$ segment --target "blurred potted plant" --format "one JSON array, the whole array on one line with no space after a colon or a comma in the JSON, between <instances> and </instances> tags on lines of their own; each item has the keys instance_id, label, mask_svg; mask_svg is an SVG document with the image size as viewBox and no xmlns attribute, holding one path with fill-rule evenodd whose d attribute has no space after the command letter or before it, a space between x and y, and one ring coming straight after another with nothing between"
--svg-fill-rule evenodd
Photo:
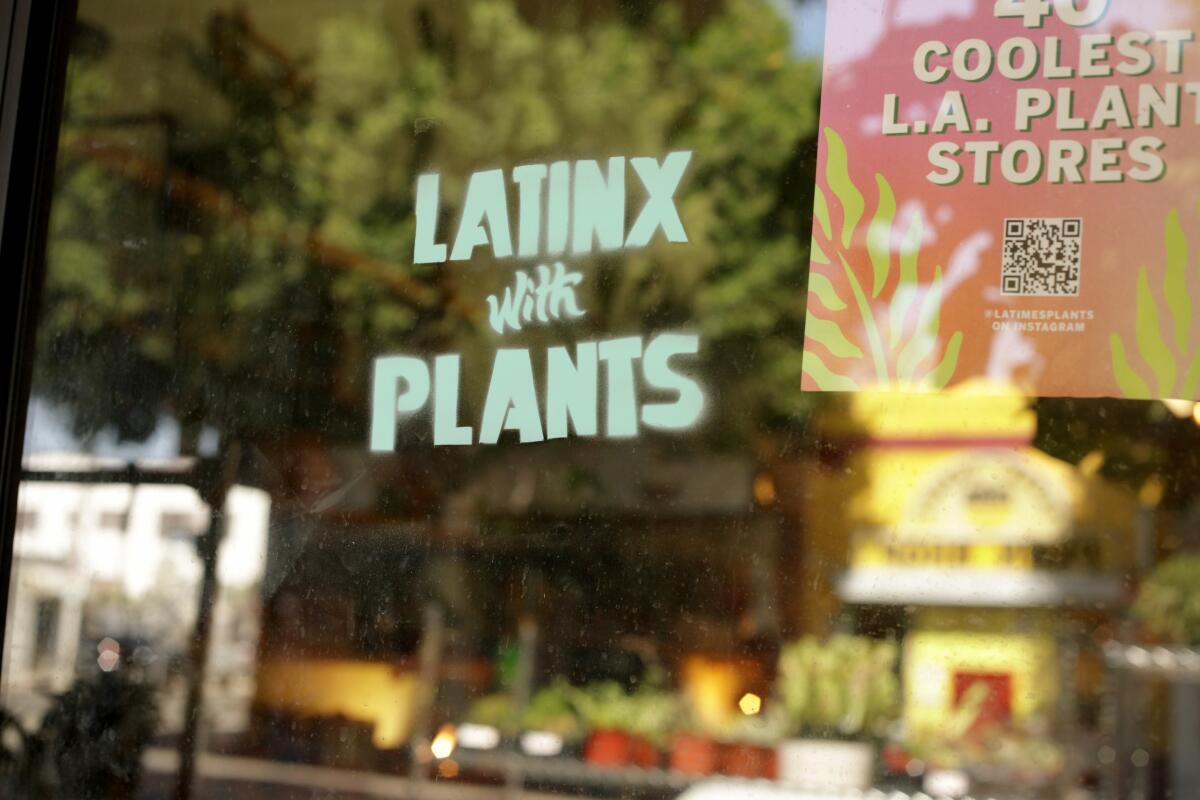
<instances>
[{"instance_id":1,"label":"blurred potted plant","mask_svg":"<svg viewBox=\"0 0 1200 800\"><path fill-rule=\"evenodd\" d=\"M506 692L496 692L482 697L474 702L470 708L465 718L466 723L494 728L506 737L513 737L519 732L520 726L519 716L514 707L512 696Z\"/></svg>"},{"instance_id":2,"label":"blurred potted plant","mask_svg":"<svg viewBox=\"0 0 1200 800\"><path fill-rule=\"evenodd\" d=\"M661 753L666 749L672 732L676 726L679 715L680 704L677 696L662 689L644 687L628 697L631 704L629 731L634 737L635 746L634 763L639 766L648 767L660 765Z\"/></svg>"},{"instance_id":3,"label":"blurred potted plant","mask_svg":"<svg viewBox=\"0 0 1200 800\"><path fill-rule=\"evenodd\" d=\"M721 748L713 727L698 718L693 709L689 709L681 715L676 728L671 737L670 748L668 755L668 765L671 770L683 774L695 776L711 775L719 771L721 758Z\"/></svg>"},{"instance_id":4,"label":"blurred potted plant","mask_svg":"<svg viewBox=\"0 0 1200 800\"><path fill-rule=\"evenodd\" d=\"M876 740L885 734L897 715L899 688L895 671L898 652L894 642L838 634L823 642L810 636L785 646L780 654L777 689L791 737L778 745L778 778L787 783L837 790L864 790L870 787L874 773Z\"/></svg>"},{"instance_id":5,"label":"blurred potted plant","mask_svg":"<svg viewBox=\"0 0 1200 800\"><path fill-rule=\"evenodd\" d=\"M788 731L788 718L782 707L778 705L768 711L751 715L741 714L731 722L722 736L723 742L720 753L720 772L733 777L774 779L777 775L778 764L777 747Z\"/></svg>"},{"instance_id":6,"label":"blurred potted plant","mask_svg":"<svg viewBox=\"0 0 1200 800\"><path fill-rule=\"evenodd\" d=\"M1200 555L1181 555L1170 558L1158 565L1141 587L1134 606L1134 613L1141 621L1146 632L1156 639L1166 644L1193 647L1200 645Z\"/></svg>"},{"instance_id":7,"label":"blurred potted plant","mask_svg":"<svg viewBox=\"0 0 1200 800\"><path fill-rule=\"evenodd\" d=\"M570 684L566 679L560 677L535 693L521 716L521 729L527 733L548 734L561 742L564 750L572 750L578 747L584 735L584 725L579 713L576 700L580 690ZM522 746L529 755L549 755L549 752L530 752L529 748Z\"/></svg>"},{"instance_id":8,"label":"blurred potted plant","mask_svg":"<svg viewBox=\"0 0 1200 800\"><path fill-rule=\"evenodd\" d=\"M613 681L583 687L576 695L576 706L589 732L584 751L586 760L599 766L617 766L632 765L650 767L658 765L660 748L664 747L678 714L679 705L676 696L656 688L644 687L631 694Z\"/></svg>"},{"instance_id":9,"label":"blurred potted plant","mask_svg":"<svg viewBox=\"0 0 1200 800\"><path fill-rule=\"evenodd\" d=\"M686 775L701 776L714 774L720 770L722 753L719 742L714 738L698 731L687 729L676 732L672 739L668 759L669 769Z\"/></svg>"}]
</instances>

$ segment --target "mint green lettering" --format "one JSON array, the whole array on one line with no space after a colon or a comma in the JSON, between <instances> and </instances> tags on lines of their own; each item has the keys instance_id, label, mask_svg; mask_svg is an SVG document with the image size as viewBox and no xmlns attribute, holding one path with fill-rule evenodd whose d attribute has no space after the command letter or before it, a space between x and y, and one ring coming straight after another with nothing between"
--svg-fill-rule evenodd
<instances>
[{"instance_id":1,"label":"mint green lettering","mask_svg":"<svg viewBox=\"0 0 1200 800\"><path fill-rule=\"evenodd\" d=\"M532 258L538 254L540 243L541 200L544 180L547 174L547 167L543 164L530 164L516 167L512 172L512 178L519 188L519 211L518 256L525 258Z\"/></svg>"},{"instance_id":2,"label":"mint green lettering","mask_svg":"<svg viewBox=\"0 0 1200 800\"><path fill-rule=\"evenodd\" d=\"M625 160L622 156L608 159L608 173L606 178L602 175L598 163L592 159L576 162L574 175L573 232L572 250L576 254L591 252L594 235L601 250L616 250L621 248L624 236L625 210Z\"/></svg>"},{"instance_id":3,"label":"mint green lettering","mask_svg":"<svg viewBox=\"0 0 1200 800\"><path fill-rule=\"evenodd\" d=\"M532 366L528 349L501 349L496 352L494 364L484 408L479 440L481 444L496 444L501 430L517 430L522 443L543 441L543 437Z\"/></svg>"},{"instance_id":4,"label":"mint green lettering","mask_svg":"<svg viewBox=\"0 0 1200 800\"><path fill-rule=\"evenodd\" d=\"M498 258L512 256L512 250L504 178L502 170L497 169L473 173L469 181L460 223L450 258L454 261L470 259L475 247L491 243L493 254Z\"/></svg>"},{"instance_id":5,"label":"mint green lettering","mask_svg":"<svg viewBox=\"0 0 1200 800\"><path fill-rule=\"evenodd\" d=\"M633 158L630 162L644 185L649 195L625 242L625 247L639 247L647 245L655 232L661 227L668 241L679 243L688 241L674 201L674 197L692 155L692 151L678 151L668 154L661 165L653 158Z\"/></svg>"},{"instance_id":6,"label":"mint green lettering","mask_svg":"<svg viewBox=\"0 0 1200 800\"><path fill-rule=\"evenodd\" d=\"M549 184L547 208L547 254L560 255L565 252L568 238L571 169L569 162L559 161L551 164L549 168Z\"/></svg>"},{"instance_id":7,"label":"mint green lettering","mask_svg":"<svg viewBox=\"0 0 1200 800\"><path fill-rule=\"evenodd\" d=\"M560 439L568 437L568 417L577 436L596 436L598 428L597 419L598 350L596 342L581 342L576 347L576 354L574 362L565 347L551 347L547 354L546 397L546 439Z\"/></svg>"},{"instance_id":8,"label":"mint green lettering","mask_svg":"<svg viewBox=\"0 0 1200 800\"><path fill-rule=\"evenodd\" d=\"M439 174L433 173L419 176L417 181L415 214L416 224L414 247L414 263L438 263L446 261L447 253L447 245L436 242L436 230L439 207Z\"/></svg>"},{"instance_id":9,"label":"mint green lettering","mask_svg":"<svg viewBox=\"0 0 1200 800\"><path fill-rule=\"evenodd\" d=\"M599 344L598 353L599 360L606 362L607 391L606 432L609 437L617 438L634 437L638 432L637 396L633 364L642 354L642 340L637 336L604 341Z\"/></svg>"},{"instance_id":10,"label":"mint green lettering","mask_svg":"<svg viewBox=\"0 0 1200 800\"><path fill-rule=\"evenodd\" d=\"M411 414L425 405L430 394L430 377L426 364L419 358L400 356L389 356L375 359L373 376L370 448L372 452L390 452L394 450L398 416L402 414Z\"/></svg>"},{"instance_id":11,"label":"mint green lettering","mask_svg":"<svg viewBox=\"0 0 1200 800\"><path fill-rule=\"evenodd\" d=\"M457 425L459 406L458 399L461 356L451 354L439 356L435 359L434 374L434 445L470 445L472 441L473 429L468 426Z\"/></svg>"},{"instance_id":12,"label":"mint green lettering","mask_svg":"<svg viewBox=\"0 0 1200 800\"><path fill-rule=\"evenodd\" d=\"M704 407L704 395L696 381L671 369L670 360L675 355L696 355L699 351L699 337L693 334L660 334L651 340L646 347L642 365L645 380L652 388L675 393L677 398L672 402L643 405L640 420L649 427L662 430L684 430L693 426L699 419Z\"/></svg>"}]
</instances>

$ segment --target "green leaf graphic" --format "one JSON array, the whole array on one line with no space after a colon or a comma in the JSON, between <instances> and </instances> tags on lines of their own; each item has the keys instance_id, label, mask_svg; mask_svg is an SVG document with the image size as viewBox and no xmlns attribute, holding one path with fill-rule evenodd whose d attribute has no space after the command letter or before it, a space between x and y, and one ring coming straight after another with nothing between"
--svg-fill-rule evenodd
<instances>
[{"instance_id":1,"label":"green leaf graphic","mask_svg":"<svg viewBox=\"0 0 1200 800\"><path fill-rule=\"evenodd\" d=\"M1198 384L1200 384L1200 353L1198 353L1191 363L1185 375L1183 390L1178 396L1185 399L1191 399L1196 397L1196 392Z\"/></svg>"},{"instance_id":2,"label":"green leaf graphic","mask_svg":"<svg viewBox=\"0 0 1200 800\"><path fill-rule=\"evenodd\" d=\"M1122 392L1126 397L1135 398L1150 398L1152 395L1148 384L1130 367L1124 344L1120 336L1113 334L1110 338L1114 375Z\"/></svg>"},{"instance_id":3,"label":"green leaf graphic","mask_svg":"<svg viewBox=\"0 0 1200 800\"><path fill-rule=\"evenodd\" d=\"M1124 338L1114 333L1110 338L1113 372L1121 392L1127 397L1142 398L1158 397L1195 399L1200 385L1200 349L1192 346L1194 302L1190 292L1188 271L1190 246L1178 209L1171 209L1166 216L1163 233L1166 261L1161 292L1171 319L1160 320L1160 306L1150 287L1147 268L1143 265L1138 274L1135 314L1135 338L1137 354L1149 369L1157 392L1152 391L1146 375L1138 371L1141 365L1131 364ZM1169 336L1174 350L1161 333L1165 323L1173 335Z\"/></svg>"},{"instance_id":4,"label":"green leaf graphic","mask_svg":"<svg viewBox=\"0 0 1200 800\"><path fill-rule=\"evenodd\" d=\"M876 174L876 181L879 194L879 202L875 217L868 227L867 238L868 255L874 269L872 297L877 298L882 291L890 271L890 242L896 209L896 202L892 188L882 174Z\"/></svg>"},{"instance_id":5,"label":"green leaf graphic","mask_svg":"<svg viewBox=\"0 0 1200 800\"><path fill-rule=\"evenodd\" d=\"M855 381L847 377L832 372L824 363L817 354L807 350L804 356L803 365L803 372L811 377L821 391L856 391L859 387Z\"/></svg>"},{"instance_id":6,"label":"green leaf graphic","mask_svg":"<svg viewBox=\"0 0 1200 800\"><path fill-rule=\"evenodd\" d=\"M841 241L843 247L849 248L853 238L853 234L865 211L865 200L851 178L848 166L848 154L843 139L831 128L826 128L827 150L826 181L841 205L843 213Z\"/></svg>"},{"instance_id":7,"label":"green leaf graphic","mask_svg":"<svg viewBox=\"0 0 1200 800\"><path fill-rule=\"evenodd\" d=\"M942 360L931 374L932 385L939 390L946 387L957 369L957 363L963 340L963 335L961 331L956 333L951 337Z\"/></svg>"},{"instance_id":8,"label":"green leaf graphic","mask_svg":"<svg viewBox=\"0 0 1200 800\"><path fill-rule=\"evenodd\" d=\"M1167 218L1164 236L1167 253L1167 263L1164 292L1167 303L1174 320L1175 340L1179 351L1185 354L1188 350L1193 309L1187 281L1188 243L1182 227L1177 209L1172 209Z\"/></svg>"},{"instance_id":9,"label":"green leaf graphic","mask_svg":"<svg viewBox=\"0 0 1200 800\"><path fill-rule=\"evenodd\" d=\"M1139 352L1142 357L1151 368L1157 379L1159 397L1170 397L1175 384L1177 369L1172 355L1161 335L1158 306L1150 290L1146 268L1142 267L1139 273L1137 288L1137 307L1136 340Z\"/></svg>"},{"instance_id":10,"label":"green leaf graphic","mask_svg":"<svg viewBox=\"0 0 1200 800\"><path fill-rule=\"evenodd\" d=\"M857 384L849 375L861 373L861 362L869 360L877 385L890 386L894 375L902 382L924 382L939 389L949 385L956 373L964 340L962 332L954 332L942 347L940 307L944 293L941 268L935 268L932 282L922 296L919 263L925 225L921 214L914 214L896 249L898 203L891 185L884 174L875 174L874 212L863 233L859 231L868 202L851 177L846 144L836 131L827 127L823 187L817 187L814 205L814 236L811 252L812 264L840 263L865 333L865 342L852 338L846 324L813 316L811 304L806 333L840 363L830 366L810 351L805 351L804 372L821 389L845 390ZM848 306L830 276L814 269L810 270L809 291L828 311L845 311ZM920 307L914 331L906 338L906 320L920 299ZM870 264L870 295L863 289L868 280L856 268ZM921 371L921 365L940 353L937 364ZM892 279L896 281L890 296L883 295ZM872 299L885 297L887 304L872 304ZM831 207L827 189L836 201Z\"/></svg>"},{"instance_id":11,"label":"green leaf graphic","mask_svg":"<svg viewBox=\"0 0 1200 800\"><path fill-rule=\"evenodd\" d=\"M827 265L831 263L829 258L819 244L815 241L811 243L810 250L810 260L815 263L820 264Z\"/></svg>"},{"instance_id":12,"label":"green leaf graphic","mask_svg":"<svg viewBox=\"0 0 1200 800\"><path fill-rule=\"evenodd\" d=\"M826 240L833 239L828 202L822 189L818 185L815 189L814 212L814 218L817 222Z\"/></svg>"},{"instance_id":13,"label":"green leaf graphic","mask_svg":"<svg viewBox=\"0 0 1200 800\"><path fill-rule=\"evenodd\" d=\"M837 293L829 278L819 272L811 271L809 278L809 293L817 297L825 308L834 311L840 311L845 310L847 306Z\"/></svg>"},{"instance_id":14,"label":"green leaf graphic","mask_svg":"<svg viewBox=\"0 0 1200 800\"><path fill-rule=\"evenodd\" d=\"M918 328L906 346L901 350L898 361L898 376L903 381L910 381L914 379L917 367L930 355L937 341L937 332L940 326L940 309L942 301L942 273L940 266L935 269L935 277L922 303L920 310Z\"/></svg>"},{"instance_id":15,"label":"green leaf graphic","mask_svg":"<svg viewBox=\"0 0 1200 800\"><path fill-rule=\"evenodd\" d=\"M834 322L809 315L807 321L807 335L813 340L822 345L838 358L850 358L861 359L864 355L861 349L848 340L838 325Z\"/></svg>"},{"instance_id":16,"label":"green leaf graphic","mask_svg":"<svg viewBox=\"0 0 1200 800\"><path fill-rule=\"evenodd\" d=\"M868 301L858 280L848 262L844 256L840 256L842 264L867 330L867 334L875 366L877 378L881 384L885 385L889 383L888 370L883 347L877 324Z\"/></svg>"}]
</instances>

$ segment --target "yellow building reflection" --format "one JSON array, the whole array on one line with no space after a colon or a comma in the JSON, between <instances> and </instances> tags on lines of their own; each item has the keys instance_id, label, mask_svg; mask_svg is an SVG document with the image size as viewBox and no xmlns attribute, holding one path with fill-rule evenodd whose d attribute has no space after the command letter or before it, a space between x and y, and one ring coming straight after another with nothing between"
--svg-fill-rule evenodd
<instances>
[{"instance_id":1,"label":"yellow building reflection","mask_svg":"<svg viewBox=\"0 0 1200 800\"><path fill-rule=\"evenodd\" d=\"M1080 631L1093 631L1124 598L1126 571L1132 562L1135 497L1097 477L1095 469L1067 464L1032 447L1037 422L1028 398L1010 387L976 382L941 394L858 393L822 430L824 461L810 477L803 608L809 630L822 631L845 605L858 610L859 623L868 625L887 608L903 636L904 729L912 740L968 741L994 728L1027 733L1073 724L1080 701Z\"/></svg>"}]
</instances>

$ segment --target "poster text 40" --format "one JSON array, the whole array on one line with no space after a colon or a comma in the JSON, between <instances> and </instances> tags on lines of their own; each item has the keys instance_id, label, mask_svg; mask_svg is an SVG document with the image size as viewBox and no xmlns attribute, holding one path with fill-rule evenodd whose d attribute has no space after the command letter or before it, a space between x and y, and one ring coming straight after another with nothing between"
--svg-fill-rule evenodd
<instances>
[{"instance_id":1,"label":"poster text 40","mask_svg":"<svg viewBox=\"0 0 1200 800\"><path fill-rule=\"evenodd\" d=\"M1042 26L1046 18L1055 13L1066 23L1073 26L1082 27L1094 24L1104 17L1110 4L1110 0L1083 0L1081 6L1072 0L996 0L994 15L999 18L1021 18L1025 27L1038 28Z\"/></svg>"}]
</instances>

